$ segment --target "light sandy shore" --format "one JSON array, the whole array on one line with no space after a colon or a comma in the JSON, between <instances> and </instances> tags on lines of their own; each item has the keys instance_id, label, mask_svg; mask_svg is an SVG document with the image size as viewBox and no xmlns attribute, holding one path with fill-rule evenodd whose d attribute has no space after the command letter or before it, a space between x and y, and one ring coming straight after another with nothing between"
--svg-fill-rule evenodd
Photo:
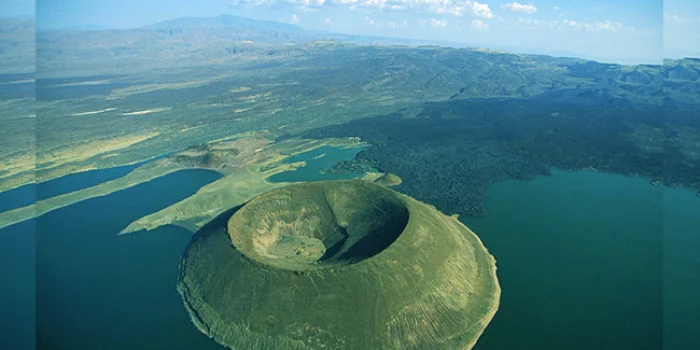
<instances>
[{"instance_id":1,"label":"light sandy shore","mask_svg":"<svg viewBox=\"0 0 700 350\"><path fill-rule=\"evenodd\" d=\"M122 113L122 115L128 116L135 115L142 115L166 111L172 109L169 107L164 107L162 108L156 108L131 112Z\"/></svg>"},{"instance_id":2,"label":"light sandy shore","mask_svg":"<svg viewBox=\"0 0 700 350\"><path fill-rule=\"evenodd\" d=\"M93 111L84 112L71 114L71 116L81 116L98 114L115 110L118 108L107 108L105 109Z\"/></svg>"},{"instance_id":3,"label":"light sandy shore","mask_svg":"<svg viewBox=\"0 0 700 350\"><path fill-rule=\"evenodd\" d=\"M169 207L141 218L128 226L123 232L139 231L143 229L150 230L166 224L174 224L195 230L220 213L222 208L229 208L240 204L258 194L288 183L271 183L266 180L269 176L303 166L304 162L284 163L287 158L327 145L340 147L361 144L355 139L289 140L278 143L263 138L249 137L243 137L228 141L221 141L212 145L212 150L226 153L227 149L238 149L240 153L237 166L223 172L224 177L203 187L194 195ZM166 175L179 170L200 167L178 164L166 158L144 164L123 177L65 194L37 201L35 204L0 213L0 228L2 228L87 199L107 195ZM93 142L86 145L97 149L96 152L107 153L112 149L104 146L100 147ZM27 157L33 166L34 157ZM78 152L77 156L84 156L85 152ZM192 150L184 150L181 154L186 154ZM121 140L120 146L127 140ZM210 169L221 172L221 169Z\"/></svg>"},{"instance_id":4,"label":"light sandy shore","mask_svg":"<svg viewBox=\"0 0 700 350\"><path fill-rule=\"evenodd\" d=\"M67 83L54 85L48 86L51 87L61 87L76 86L95 85L108 84L112 81L110 80L91 80L87 81L77 82L71 83Z\"/></svg>"},{"instance_id":5,"label":"light sandy shore","mask_svg":"<svg viewBox=\"0 0 700 350\"><path fill-rule=\"evenodd\" d=\"M16 84L31 83L36 81L33 79L27 79L25 80L21 80L4 82L0 82L0 85L7 85Z\"/></svg>"}]
</instances>

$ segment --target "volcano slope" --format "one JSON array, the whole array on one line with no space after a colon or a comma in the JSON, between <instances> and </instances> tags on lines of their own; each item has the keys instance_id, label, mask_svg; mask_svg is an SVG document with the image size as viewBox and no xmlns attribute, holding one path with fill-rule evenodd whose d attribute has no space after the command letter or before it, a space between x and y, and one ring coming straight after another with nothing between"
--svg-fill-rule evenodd
<instances>
[{"instance_id":1,"label":"volcano slope","mask_svg":"<svg viewBox=\"0 0 700 350\"><path fill-rule=\"evenodd\" d=\"M471 349L498 309L500 293L494 260L477 236L454 217L446 216L433 207L377 184L361 180L344 180L295 184L270 191L255 198L237 210L232 209L202 228L194 237L181 259L178 289L195 325L205 334L230 349L427 349Z\"/></svg>"}]
</instances>

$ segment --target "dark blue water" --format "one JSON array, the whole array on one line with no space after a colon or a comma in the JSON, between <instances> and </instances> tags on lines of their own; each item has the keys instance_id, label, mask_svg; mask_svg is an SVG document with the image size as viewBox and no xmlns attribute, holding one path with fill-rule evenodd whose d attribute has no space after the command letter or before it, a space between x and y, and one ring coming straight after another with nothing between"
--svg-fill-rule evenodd
<instances>
[{"instance_id":1,"label":"dark blue water","mask_svg":"<svg viewBox=\"0 0 700 350\"><path fill-rule=\"evenodd\" d=\"M295 170L283 172L269 177L267 181L274 182L286 182L311 181L349 179L361 177L364 173L355 173L333 174L323 173L322 170L330 168L339 161L344 160L350 160L354 159L355 155L363 149L362 147L350 148L323 146L316 149L293 156L285 160L285 163L292 163L302 161L306 161L306 166L298 168Z\"/></svg>"},{"instance_id":2,"label":"dark blue water","mask_svg":"<svg viewBox=\"0 0 700 350\"><path fill-rule=\"evenodd\" d=\"M554 172L552 176L528 181L505 181L490 188L487 217L463 219L477 232L497 260L503 293L500 310L476 347L481 350L522 349L656 349L693 349L700 340L695 325L700 324L699 279L700 199L689 191L652 187L644 180L590 172ZM188 231L172 226L117 237L117 233L130 222L184 198L221 175L203 170L185 170L103 197L90 199L46 214L34 220L0 230L0 276L3 276L0 320L2 349L33 349L35 320L37 349L222 349L193 327L175 289L178 259L192 236ZM36 275L36 319L34 313L34 271ZM36 247L32 233L34 222L37 228Z\"/></svg>"},{"instance_id":3,"label":"dark blue water","mask_svg":"<svg viewBox=\"0 0 700 350\"><path fill-rule=\"evenodd\" d=\"M43 349L220 349L220 347L198 332L192 325L175 289L178 259L191 237L190 233L180 228L168 226L149 232L141 232L125 236L117 236L118 232L135 219L161 209L194 193L200 187L219 178L219 174L204 170L183 170L137 186L102 197L90 199L46 214L36 219L36 347ZM33 289L26 283L19 287L19 276L31 276L22 264L14 263L3 253L0 257L3 275L15 276L11 283L18 286L17 295L31 295ZM22 235L18 230L24 223L0 230L0 238L11 240ZM13 326L15 321L2 315L0 319L2 327ZM27 314L33 314L27 305L18 305ZM33 330L27 322L21 326L27 333ZM26 253L18 255L17 259L29 260ZM22 345L11 349L30 349Z\"/></svg>"},{"instance_id":4,"label":"dark blue water","mask_svg":"<svg viewBox=\"0 0 700 350\"><path fill-rule=\"evenodd\" d=\"M2 192L0 192L0 212L6 211L30 205L36 201L36 184L28 184L17 188Z\"/></svg>"},{"instance_id":5,"label":"dark blue water","mask_svg":"<svg viewBox=\"0 0 700 350\"><path fill-rule=\"evenodd\" d=\"M31 204L38 200L49 198L89 187L122 177L144 163L138 163L131 165L101 169L90 170L78 173L71 174L55 179L35 184L29 184L4 192L0 192L0 212L14 209L26 206Z\"/></svg>"},{"instance_id":6,"label":"dark blue water","mask_svg":"<svg viewBox=\"0 0 700 350\"><path fill-rule=\"evenodd\" d=\"M36 184L36 192L37 200L40 200L52 197L97 185L102 183L122 177L144 163L138 163L130 165L101 169L90 170L78 173L70 174L59 178L44 182Z\"/></svg>"},{"instance_id":7,"label":"dark blue water","mask_svg":"<svg viewBox=\"0 0 700 350\"><path fill-rule=\"evenodd\" d=\"M18 81L34 79L35 77L35 73L33 72L28 72L24 73L18 73L0 74L0 84L13 82Z\"/></svg>"},{"instance_id":8,"label":"dark blue water","mask_svg":"<svg viewBox=\"0 0 700 350\"><path fill-rule=\"evenodd\" d=\"M0 96L2 96L2 99L10 99L31 98L35 96L35 82L27 82L25 83L14 83L4 84L0 83Z\"/></svg>"},{"instance_id":9,"label":"dark blue water","mask_svg":"<svg viewBox=\"0 0 700 350\"><path fill-rule=\"evenodd\" d=\"M31 98L35 96L35 81L29 82L17 83L15 82L30 80L34 79L35 73L29 73L0 74L0 96L4 99Z\"/></svg>"},{"instance_id":10,"label":"dark blue water","mask_svg":"<svg viewBox=\"0 0 700 350\"><path fill-rule=\"evenodd\" d=\"M0 348L18 350L35 349L35 220L29 220L0 230L0 298Z\"/></svg>"}]
</instances>

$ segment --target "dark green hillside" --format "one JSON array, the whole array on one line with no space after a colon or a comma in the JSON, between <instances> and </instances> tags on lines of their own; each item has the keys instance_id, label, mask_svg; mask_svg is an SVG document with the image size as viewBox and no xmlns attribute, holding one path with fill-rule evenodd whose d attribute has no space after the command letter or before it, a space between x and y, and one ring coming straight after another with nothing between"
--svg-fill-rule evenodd
<instances>
[{"instance_id":1,"label":"dark green hillside","mask_svg":"<svg viewBox=\"0 0 700 350\"><path fill-rule=\"evenodd\" d=\"M673 186L686 186L700 191L700 120L696 114L679 110L669 110L654 104L637 104L601 91L567 90L545 94L532 99L475 99L424 104L418 113L397 113L309 131L305 137L358 136L374 145L358 154L356 161L399 175L404 181L396 189L438 206L444 212L483 215L484 192L490 183L511 178L526 179L538 174L547 174L550 168L575 169L593 168L597 170L633 176L638 175Z\"/></svg>"},{"instance_id":2,"label":"dark green hillside","mask_svg":"<svg viewBox=\"0 0 700 350\"><path fill-rule=\"evenodd\" d=\"M448 217L430 206L381 186L361 180L327 181L296 184L270 191L253 199L225 220L215 219L196 234L181 259L178 290L193 321L200 331L231 349L406 349L409 343L416 349L471 349L497 310L500 298L500 288L496 276L495 261L475 234L453 217Z\"/></svg>"},{"instance_id":3,"label":"dark green hillside","mask_svg":"<svg viewBox=\"0 0 700 350\"><path fill-rule=\"evenodd\" d=\"M51 159L55 166L46 179L86 169L124 165L242 132L265 130L272 137L294 137L312 129L403 111L412 115L421 114L421 104L475 99L502 98L539 98L537 105L552 99L603 99L622 109L626 103L639 110L666 110L665 118L674 118L691 129L671 130L671 136L678 134L679 154L692 154L695 126L688 124L700 103L698 75L700 65L696 59L670 60L663 65L622 66L572 58L514 54L469 48L359 45L326 40L325 34L300 30L296 27L224 16L213 18L185 18L139 29L90 31L40 31L37 35L37 80L36 133L33 127L18 128L4 140L3 160L17 169L5 177L8 189L25 184L33 175L25 140L40 135L37 150L40 159ZM115 138L128 139L148 134L152 137L116 152L76 159L66 156L82 152L70 148L79 143L111 143ZM30 47L34 41L33 23L0 21L0 34L15 30L18 47ZM14 124L30 125L29 99L6 104L2 114ZM23 61L22 51L1 57L8 62ZM640 125L635 135L640 136L659 132ZM677 167L689 168L681 161ZM530 108L524 105L512 108Z\"/></svg>"}]
</instances>

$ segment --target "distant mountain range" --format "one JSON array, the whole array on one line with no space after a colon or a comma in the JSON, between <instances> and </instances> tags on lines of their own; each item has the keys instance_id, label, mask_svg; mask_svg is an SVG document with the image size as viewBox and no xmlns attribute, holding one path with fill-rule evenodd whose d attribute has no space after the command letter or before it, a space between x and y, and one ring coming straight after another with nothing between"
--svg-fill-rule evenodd
<instances>
[{"instance_id":1,"label":"distant mountain range","mask_svg":"<svg viewBox=\"0 0 700 350\"><path fill-rule=\"evenodd\" d=\"M224 14L213 17L185 17L168 20L132 29L115 29L100 25L88 25L61 27L44 27L40 24L36 27L38 32L67 31L92 31L115 30L125 31L140 30L155 30L166 31L172 34L187 29L219 28L242 29L250 33L254 32L268 34L269 38L263 38L259 35L251 35L251 39L263 42L288 42L299 43L317 40L332 40L367 45L406 45L410 46L433 45L460 48L477 46L462 42L426 40L376 36L367 36L350 34L334 33L316 30L308 30L296 25L287 23L253 19L233 15ZM545 52L517 46L489 47L489 49L502 50L515 53L528 54L540 54L558 57L577 57L585 59L593 59L588 57L581 57L580 53L557 50L552 50ZM617 63L628 64L635 64L634 60L624 61L615 60ZM668 57L681 58L676 54L670 53ZM283 33L293 33L297 35L284 35ZM6 19L0 19L1 23Z\"/></svg>"},{"instance_id":2,"label":"distant mountain range","mask_svg":"<svg viewBox=\"0 0 700 350\"><path fill-rule=\"evenodd\" d=\"M505 87L494 90L494 95L511 94L516 86L528 86L527 79L513 78L528 73L520 68L534 64L540 69L559 69L566 66L566 72L552 71L551 87L569 86L581 78L602 87L613 81L620 83L626 93L638 93L640 89L657 91L650 83L665 80L679 93L692 95L692 89L687 83L697 87L698 60L668 60L663 68L648 65L624 66L600 63L582 59L549 57L541 55L519 55L485 49L465 48L465 44L445 42L441 43L383 37L370 37L309 31L292 24L257 20L229 15L204 18L192 17L174 19L134 29L102 30L93 26L71 29L39 31L35 35L33 19L0 19L0 73L29 72L35 66L47 77L59 75L63 76L136 73L166 68L239 65L248 63L281 65L294 64L294 60L307 60L312 57L328 57L329 63L357 61L357 57L350 56L355 50L352 45L374 46L376 65L391 71L415 66L422 72L433 71L450 86L455 81L466 81L480 69L493 71L488 82L501 81ZM413 57L406 67L393 66L388 63L396 55ZM455 57L453 62L438 62L427 60L428 51L437 56ZM457 93L456 97L471 94L468 89ZM487 54L475 61L475 51ZM403 45L402 49L392 48L386 45ZM501 67L496 74L494 63ZM37 48L36 65L34 59L35 46ZM684 81L680 86L675 81Z\"/></svg>"},{"instance_id":3,"label":"distant mountain range","mask_svg":"<svg viewBox=\"0 0 700 350\"><path fill-rule=\"evenodd\" d=\"M213 17L186 17L163 21L151 25L147 25L139 28L148 30L151 29L166 29L190 27L226 27L247 29L264 30L283 32L306 32L306 30L296 25L279 22L259 20L230 15L221 15Z\"/></svg>"},{"instance_id":4,"label":"distant mountain range","mask_svg":"<svg viewBox=\"0 0 700 350\"><path fill-rule=\"evenodd\" d=\"M108 117L86 129L69 127L60 119L42 119L42 129L52 131L41 142L55 142L50 147L60 147L66 141L106 136L141 133L145 130L160 130L167 139L159 149L147 148L151 155L174 151L177 144L195 144L208 141L215 134L222 137L249 130L272 130L277 136L292 135L311 128L394 112L428 102L455 102L479 99L520 99L537 98L541 101L577 100L594 106L601 101L609 105L628 104L643 110L663 111L665 119L697 120L700 85L700 59L666 60L663 65L629 65L607 64L583 59L507 53L485 49L406 45L382 45L381 39L346 36L300 30L297 26L223 16L212 18L184 18L135 29L113 30L56 30L35 32L33 19L0 20L0 72L7 92L24 83L28 91L34 88L31 78L36 71L36 97L42 106L54 106L54 99L74 99L91 104L105 102L105 109L121 103L144 108L175 106L172 113L163 113L163 118L139 118L112 131L114 118ZM22 152L20 140L27 140L36 133L28 127L24 136L9 131L3 149L8 154ZM198 120L204 121L195 138L180 135L180 127L198 125ZM18 118L33 113L23 110L4 114ZM108 99L92 99L92 94L112 96ZM178 108L193 112L184 119ZM189 137L179 143L174 141L178 137ZM118 164L110 157L106 162Z\"/></svg>"}]
</instances>

